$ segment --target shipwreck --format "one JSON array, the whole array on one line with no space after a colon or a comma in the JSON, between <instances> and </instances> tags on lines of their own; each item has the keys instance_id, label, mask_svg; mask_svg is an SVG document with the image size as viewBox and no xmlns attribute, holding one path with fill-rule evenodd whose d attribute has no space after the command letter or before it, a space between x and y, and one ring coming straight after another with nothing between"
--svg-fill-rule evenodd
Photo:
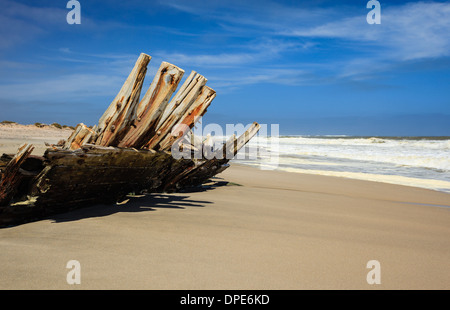
<instances>
[{"instance_id":1,"label":"shipwreck","mask_svg":"<svg viewBox=\"0 0 450 310\"><path fill-rule=\"evenodd\" d=\"M78 124L68 139L49 146L42 156L33 155L33 144L23 144L16 154L3 154L0 158L0 227L15 225L45 218L51 215L99 203L110 204L122 201L131 193L171 193L202 184L229 167L228 163L249 140L258 133L260 126L256 121L241 136L232 135L219 149L204 148L209 150L208 156L173 156L174 150L192 154L200 148L210 146L208 140L194 135L192 129L205 113L216 95L215 91L206 85L207 79L193 70L178 89L179 84L184 74L184 70L167 62L162 62L148 89L141 99L141 91L151 56L142 52L122 87L95 126L89 127L82 123Z\"/></svg>"}]
</instances>

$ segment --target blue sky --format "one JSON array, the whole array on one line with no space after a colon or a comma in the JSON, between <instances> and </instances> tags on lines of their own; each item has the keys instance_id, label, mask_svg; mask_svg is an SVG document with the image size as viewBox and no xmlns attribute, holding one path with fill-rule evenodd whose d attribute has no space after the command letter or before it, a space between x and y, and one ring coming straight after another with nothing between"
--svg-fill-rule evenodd
<instances>
[{"instance_id":1,"label":"blue sky","mask_svg":"<svg viewBox=\"0 0 450 310\"><path fill-rule=\"evenodd\" d=\"M66 21L66 0L15 1L0 0L0 119L28 123L95 124L118 92L141 52L152 56L144 86L145 92L162 60L168 61L186 70L185 78L192 69L205 76L217 95L204 119L203 123L279 123L281 134L414 135L450 135L450 2L381 0L381 24L369 25L366 21L367 1L225 1L207 1L81 0L81 24L69 25Z\"/></svg>"}]
</instances>

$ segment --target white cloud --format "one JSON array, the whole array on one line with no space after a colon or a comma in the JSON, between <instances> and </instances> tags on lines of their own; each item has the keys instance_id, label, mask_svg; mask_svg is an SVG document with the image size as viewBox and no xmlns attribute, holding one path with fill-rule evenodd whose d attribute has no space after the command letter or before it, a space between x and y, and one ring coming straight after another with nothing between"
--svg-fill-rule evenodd
<instances>
[{"instance_id":1,"label":"white cloud","mask_svg":"<svg viewBox=\"0 0 450 310\"><path fill-rule=\"evenodd\" d=\"M192 0L188 2L181 0L173 0L171 1L161 0L159 4L164 5L183 12L199 16L205 19L212 19L230 30L234 29L236 34L239 35L246 31L250 31L254 28L264 29L270 32L294 25L305 24L310 24L315 21L337 15L335 8L331 7L308 7L308 4L302 6L302 2L296 2L294 6L285 5L276 1L266 0L241 1L239 0L217 1L213 0ZM234 28L229 25L236 25L245 26L245 28L239 27Z\"/></svg>"},{"instance_id":2,"label":"white cloud","mask_svg":"<svg viewBox=\"0 0 450 310\"><path fill-rule=\"evenodd\" d=\"M0 50L14 47L20 44L33 42L57 31L69 31L74 28L67 24L66 17L69 11L66 7L66 2L62 2L56 3L52 6L40 7L16 2L9 0L0 0L0 19L1 23L0 32ZM87 16L83 14L81 25L77 25L78 29L93 32L98 32L113 29L134 27L114 21L103 21L98 23Z\"/></svg>"},{"instance_id":3,"label":"white cloud","mask_svg":"<svg viewBox=\"0 0 450 310\"><path fill-rule=\"evenodd\" d=\"M322 24L312 27L297 28L280 34L287 36L315 38L335 38L353 41L373 46L373 50L379 49L379 53L385 54L385 58L393 60L408 60L450 56L450 18L450 3L408 3L401 6L382 8L381 13L381 25L368 25L364 16L356 16Z\"/></svg>"},{"instance_id":4,"label":"white cloud","mask_svg":"<svg viewBox=\"0 0 450 310\"><path fill-rule=\"evenodd\" d=\"M207 1L190 1L188 6L185 2L173 1L165 4L178 10L216 21L230 32L243 36L249 31L252 35L258 34L280 39L280 37L323 38L333 38L345 40L350 40L363 44L375 45L379 48L385 48L392 58L400 60L407 60L446 56L450 56L450 3L434 2L408 2L402 5L381 5L381 25L369 25L366 21L366 15L369 11L363 3L360 10L336 4L328 7L300 6L295 7L266 0L255 2L237 2Z\"/></svg>"},{"instance_id":5,"label":"white cloud","mask_svg":"<svg viewBox=\"0 0 450 310\"><path fill-rule=\"evenodd\" d=\"M331 82L341 79L364 80L376 73L389 71L392 65L405 61L437 57L450 56L450 3L407 3L401 6L382 7L381 25L367 25L364 6L358 13L336 6L328 8L292 7L271 1L249 3L240 1L230 3L221 1L206 2L200 1L185 2L175 1L161 3L174 9L215 21L218 27L229 29L226 35L243 36L242 40L230 40L222 50L216 47L189 46L193 50L154 50L149 52L153 58L150 63L144 88L150 83L162 60L170 62L188 71L193 69L206 76L217 89L225 90L248 85L265 83L289 85L302 85ZM13 81L0 86L2 97L19 95L20 99L67 97L75 98L106 95L114 98L139 55L123 54L98 54L80 53L62 46L58 51L52 51L52 59L72 62L77 65L75 72L49 77L42 77L36 82L35 78ZM6 0L0 0L5 9L0 12L0 18L10 22L11 27L0 29L0 34L4 34L0 43L0 48L13 45L34 36L38 36L46 31L44 25L55 25L61 22L65 22L66 9L36 8ZM354 57L333 58L307 63L302 53L322 48L324 38L337 39ZM205 29L205 33L212 30Z\"/></svg>"},{"instance_id":6,"label":"white cloud","mask_svg":"<svg viewBox=\"0 0 450 310\"><path fill-rule=\"evenodd\" d=\"M255 56L249 53L239 53L231 54L233 53L210 54L189 54L178 52L169 52L161 51L156 54L160 57L164 57L166 61L170 62L179 66L189 65L190 66L203 66L226 67L240 65L250 61L254 60Z\"/></svg>"},{"instance_id":7,"label":"white cloud","mask_svg":"<svg viewBox=\"0 0 450 310\"><path fill-rule=\"evenodd\" d=\"M107 75L93 74L70 74L53 78L49 78L38 81L32 80L28 82L8 84L4 84L0 85L1 100L19 100L46 100L63 102L67 100L76 100L82 98L89 98L93 96L111 96L112 99L119 90L124 79Z\"/></svg>"},{"instance_id":8,"label":"white cloud","mask_svg":"<svg viewBox=\"0 0 450 310\"><path fill-rule=\"evenodd\" d=\"M109 97L113 99L120 89L133 67L139 55L109 53L105 54L79 53L63 47L56 50L51 50L52 58L39 58L46 60L45 66L37 62L30 62L0 61L0 76L2 76L0 87L0 100L18 101L43 100L55 102L74 101L95 97ZM70 66L60 67L61 62L72 62Z\"/></svg>"},{"instance_id":9,"label":"white cloud","mask_svg":"<svg viewBox=\"0 0 450 310\"><path fill-rule=\"evenodd\" d=\"M256 41L250 41L246 44L238 45L228 45L229 52L204 54L192 52L170 52L163 50L156 51L154 55L162 58L166 61L182 66L193 66L228 68L246 65L251 65L272 59L277 59L281 53L294 50L306 50L314 45L308 42L302 43L294 43L281 40L267 39ZM232 50L236 50L234 53Z\"/></svg>"},{"instance_id":10,"label":"white cloud","mask_svg":"<svg viewBox=\"0 0 450 310\"><path fill-rule=\"evenodd\" d=\"M350 7L336 3L329 6L317 7L299 4L295 7L267 0L262 0L262 3L232 2L232 4L214 0L212 5L205 5L205 1L191 1L188 5L179 1L171 1L166 4L175 9L216 21L229 34L238 37L265 37L267 48L279 51L265 54L281 61L283 57L282 52L295 50L300 51L301 43L306 49L319 51L323 47L329 48L333 46L341 50L342 57L334 57L333 53L327 61L329 80L340 78L365 79L370 77L372 73L386 72L397 64L409 61L417 61L450 56L450 3L430 2L408 2L401 5L381 4L381 24L369 25L366 21L366 15L369 11L363 2L359 11L354 5ZM231 63L239 63L238 59L244 62L249 58L247 54L227 54L224 63L229 59ZM319 62L310 68L313 74L318 67L323 72ZM252 54L254 60L262 58L263 53ZM213 62L211 58L199 57L199 61ZM293 44L293 40L303 40L295 47L287 45ZM288 62L297 64L295 58L283 58ZM334 39L331 44L323 39ZM261 43L256 49L265 48Z\"/></svg>"}]
</instances>

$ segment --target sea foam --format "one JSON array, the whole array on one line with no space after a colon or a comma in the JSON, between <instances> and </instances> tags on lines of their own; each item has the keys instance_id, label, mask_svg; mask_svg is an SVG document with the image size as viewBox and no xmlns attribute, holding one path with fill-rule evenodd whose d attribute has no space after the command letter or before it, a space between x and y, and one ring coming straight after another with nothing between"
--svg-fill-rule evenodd
<instances>
[{"instance_id":1,"label":"sea foam","mask_svg":"<svg viewBox=\"0 0 450 310\"><path fill-rule=\"evenodd\" d=\"M259 167L263 169L275 169L294 172L329 175L415 186L443 191L450 192L450 137L360 137L338 136L288 136L276 138L257 137L250 142L246 148L255 151L259 154L252 158L242 159L236 158L240 163Z\"/></svg>"}]
</instances>

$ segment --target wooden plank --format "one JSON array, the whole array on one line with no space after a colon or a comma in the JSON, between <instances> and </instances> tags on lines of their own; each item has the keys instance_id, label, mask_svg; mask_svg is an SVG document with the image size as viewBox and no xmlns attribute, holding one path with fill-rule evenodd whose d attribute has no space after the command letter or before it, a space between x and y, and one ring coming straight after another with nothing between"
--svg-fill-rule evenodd
<instances>
[{"instance_id":1,"label":"wooden plank","mask_svg":"<svg viewBox=\"0 0 450 310\"><path fill-rule=\"evenodd\" d=\"M171 168L175 161L169 153L146 150L124 149L109 147L100 147L92 145L88 145L74 151L49 149L44 155L47 160L47 165L36 178L31 191L31 195L36 197L35 206L50 208L56 210L61 207L72 205L81 201L102 202L112 202L132 191L152 191L161 185L161 179L172 171Z\"/></svg>"},{"instance_id":2,"label":"wooden plank","mask_svg":"<svg viewBox=\"0 0 450 310\"><path fill-rule=\"evenodd\" d=\"M178 122L175 124L170 134L166 135L166 137L161 140L160 145L160 150L170 151L172 145L180 136L178 130L186 134L189 132L188 130L192 129L197 121L206 113L207 109L216 96L216 92L212 89L206 85L202 87L200 92L198 96L191 105L185 112Z\"/></svg>"},{"instance_id":3,"label":"wooden plank","mask_svg":"<svg viewBox=\"0 0 450 310\"><path fill-rule=\"evenodd\" d=\"M203 162L197 166L183 174L182 176L179 176L166 187L166 191L176 191L183 188L199 185L228 168L227 164L251 138L255 136L259 130L261 126L255 122L238 138L236 140L234 135L225 143L220 151L216 151L216 155L225 154L229 154L225 158L222 156L218 156Z\"/></svg>"},{"instance_id":4,"label":"wooden plank","mask_svg":"<svg viewBox=\"0 0 450 310\"><path fill-rule=\"evenodd\" d=\"M256 122L254 122L249 128L248 130L247 130L237 139L235 148L234 149L234 156L238 153L241 148L247 144L250 140L252 138L256 135L260 128L260 125Z\"/></svg>"},{"instance_id":5,"label":"wooden plank","mask_svg":"<svg viewBox=\"0 0 450 310\"><path fill-rule=\"evenodd\" d=\"M190 165L192 166L185 167L182 171L175 175L171 175L170 178L166 178L165 182L161 187L161 192L163 192L170 193L175 192L181 188L177 186L180 181L186 178L187 174L188 175L197 168L197 165Z\"/></svg>"},{"instance_id":6,"label":"wooden plank","mask_svg":"<svg viewBox=\"0 0 450 310\"><path fill-rule=\"evenodd\" d=\"M190 75L188 76L173 98L172 98L163 112L160 118L160 119L156 125L156 128L159 128L169 116L173 111L182 101L192 89L196 84L198 76L200 75L195 71L191 71Z\"/></svg>"},{"instance_id":7,"label":"wooden plank","mask_svg":"<svg viewBox=\"0 0 450 310\"><path fill-rule=\"evenodd\" d=\"M72 150L78 149L89 141L94 133L95 132L82 123L79 123L74 130L71 135L63 145L63 149L67 149Z\"/></svg>"},{"instance_id":8,"label":"wooden plank","mask_svg":"<svg viewBox=\"0 0 450 310\"><path fill-rule=\"evenodd\" d=\"M103 115L100 119L98 125L98 137L94 143L102 146L117 145L127 132L131 125L131 123L134 118L133 113L136 112L136 106L139 102L140 94L147 69L147 66L151 58L149 55L142 53L139 57L133 69L117 95Z\"/></svg>"},{"instance_id":9,"label":"wooden plank","mask_svg":"<svg viewBox=\"0 0 450 310\"><path fill-rule=\"evenodd\" d=\"M146 93L137 107L135 119L132 126L118 145L120 147L131 147L140 148L147 142L148 142L155 133L155 129L171 97L175 91L185 71L167 62L163 62L159 69Z\"/></svg>"},{"instance_id":10,"label":"wooden plank","mask_svg":"<svg viewBox=\"0 0 450 310\"><path fill-rule=\"evenodd\" d=\"M234 134L228 138L226 142L224 143L222 147L215 151L214 155L213 157L217 159L230 159L234 157L234 150L236 149L237 143L237 139L235 134Z\"/></svg>"},{"instance_id":11,"label":"wooden plank","mask_svg":"<svg viewBox=\"0 0 450 310\"><path fill-rule=\"evenodd\" d=\"M106 168L115 166L132 167L145 167L152 164L154 162L159 164L159 161L168 161L172 160L172 156L166 152L156 152L152 150L139 150L131 148L127 149L112 147L105 147L87 144L81 148L73 151L67 150L60 150L48 149L44 155L50 165L63 165L68 166L73 165L77 166L106 167Z\"/></svg>"},{"instance_id":12,"label":"wooden plank","mask_svg":"<svg viewBox=\"0 0 450 310\"><path fill-rule=\"evenodd\" d=\"M19 148L17 153L7 165L3 171L2 176L0 182L0 206L3 206L9 204L13 197L16 191L18 185L21 179L21 176L19 172L20 167L27 158L30 155L34 148L31 144L24 144Z\"/></svg>"},{"instance_id":13,"label":"wooden plank","mask_svg":"<svg viewBox=\"0 0 450 310\"><path fill-rule=\"evenodd\" d=\"M199 95L202 88L206 83L207 79L201 75L196 73L193 71L167 107L156 128L156 134L146 143L144 147L150 149L159 149L159 143L169 134L170 134L173 127L181 118L183 116Z\"/></svg>"}]
</instances>

